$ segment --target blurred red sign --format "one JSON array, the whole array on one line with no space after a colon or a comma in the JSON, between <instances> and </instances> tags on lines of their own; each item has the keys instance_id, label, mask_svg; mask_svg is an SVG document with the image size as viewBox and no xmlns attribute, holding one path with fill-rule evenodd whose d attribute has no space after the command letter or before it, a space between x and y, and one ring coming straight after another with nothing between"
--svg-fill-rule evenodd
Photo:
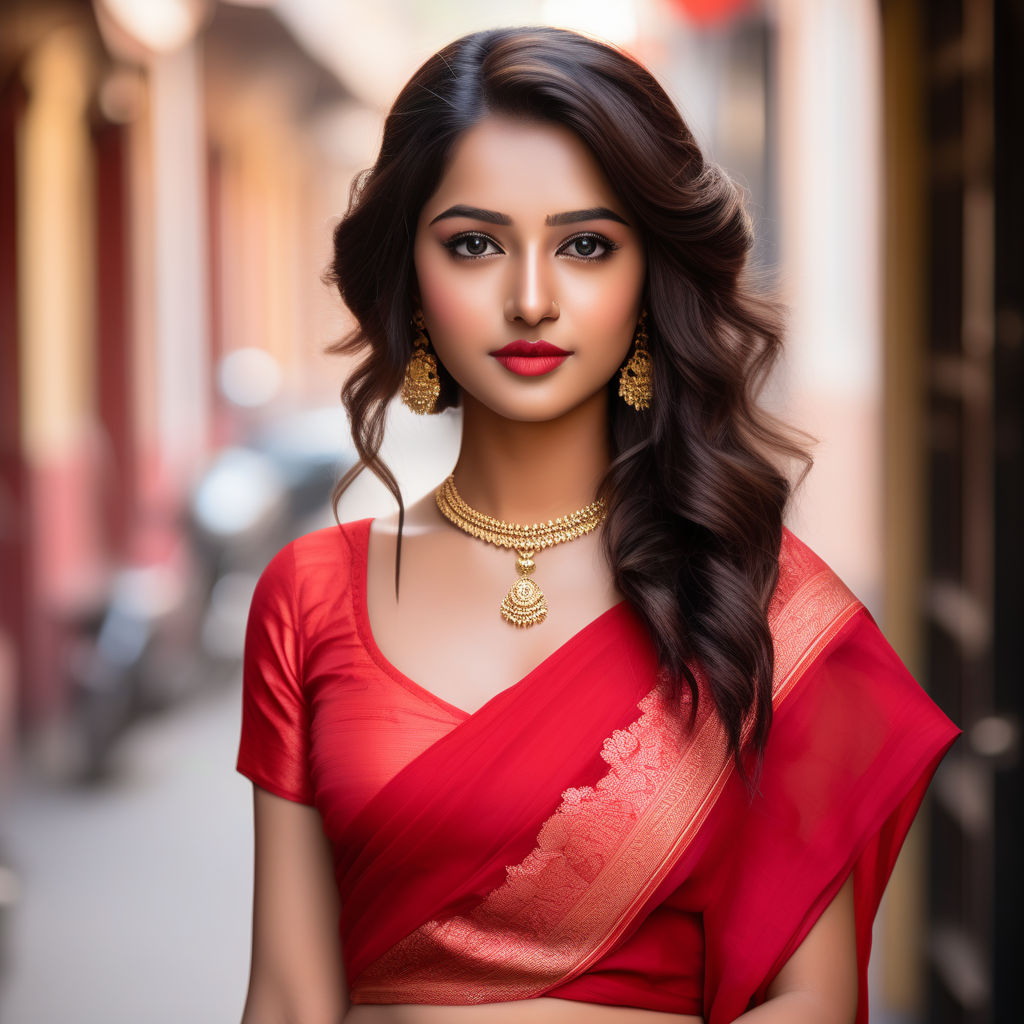
<instances>
[{"instance_id":1,"label":"blurred red sign","mask_svg":"<svg viewBox=\"0 0 1024 1024\"><path fill-rule=\"evenodd\" d=\"M703 25L710 25L718 21L724 20L740 12L749 6L749 0L672 0L673 6L682 11L688 20Z\"/></svg>"}]
</instances>

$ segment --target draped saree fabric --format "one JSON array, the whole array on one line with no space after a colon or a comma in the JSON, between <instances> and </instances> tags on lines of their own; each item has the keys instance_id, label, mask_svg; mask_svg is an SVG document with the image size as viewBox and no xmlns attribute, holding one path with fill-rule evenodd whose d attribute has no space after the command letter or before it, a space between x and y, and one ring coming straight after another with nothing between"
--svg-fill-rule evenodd
<instances>
[{"instance_id":1,"label":"draped saree fabric","mask_svg":"<svg viewBox=\"0 0 1024 1024\"><path fill-rule=\"evenodd\" d=\"M866 975L871 922L894 860L933 770L957 732L911 679L864 609L819 558L787 532L770 617L775 644L774 721L758 790L751 794L735 771L703 680L696 709L669 701L646 629L624 601L598 617L523 678L470 715L430 694L391 665L373 641L364 599L369 520L305 537L278 555L261 580L250 617L239 768L256 783L286 798L316 803L333 846L342 911L339 934L353 1003L471 1004L546 996L700 1015L710 1024L730 1021L764 996L769 983L852 872L854 883L861 992L859 1020L867 1020Z\"/></svg>"}]
</instances>

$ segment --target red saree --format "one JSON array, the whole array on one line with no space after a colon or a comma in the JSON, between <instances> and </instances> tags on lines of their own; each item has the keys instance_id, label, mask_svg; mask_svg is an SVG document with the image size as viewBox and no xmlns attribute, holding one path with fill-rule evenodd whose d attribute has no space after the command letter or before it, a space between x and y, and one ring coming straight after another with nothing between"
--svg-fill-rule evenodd
<instances>
[{"instance_id":1,"label":"red saree","mask_svg":"<svg viewBox=\"0 0 1024 1024\"><path fill-rule=\"evenodd\" d=\"M863 608L811 551L787 533L770 618L776 643L775 716L759 792L752 798L733 771L709 699L701 699L692 730L686 709L670 706L656 683L656 661L646 629L624 602L597 618L526 676L471 715L445 703L390 666L372 639L364 600L368 520L311 535L286 548L269 566L253 600L247 646L240 770L269 791L317 805L335 852L344 957L353 1003L469 1004L549 996L704 1016L709 1024L731 1021L757 1000L852 871L862 985L859 1020L867 1020L866 975L871 922L893 862L935 766L957 732L912 680Z\"/></svg>"}]
</instances>

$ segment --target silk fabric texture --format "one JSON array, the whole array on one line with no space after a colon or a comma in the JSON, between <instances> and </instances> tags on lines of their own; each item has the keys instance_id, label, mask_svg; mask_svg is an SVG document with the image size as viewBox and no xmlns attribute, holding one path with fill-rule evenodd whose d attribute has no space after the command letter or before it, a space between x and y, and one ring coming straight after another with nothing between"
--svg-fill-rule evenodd
<instances>
[{"instance_id":1,"label":"silk fabric texture","mask_svg":"<svg viewBox=\"0 0 1024 1024\"><path fill-rule=\"evenodd\" d=\"M466 1005L543 996L700 1015L710 1024L730 1021L766 996L766 988L852 872L861 994L857 1021L867 1021L866 973L874 914L895 859L934 769L958 732L909 675L864 608L821 560L787 530L780 558L780 579L769 613L775 645L774 720L757 791L752 794L735 771L703 680L695 717L687 701L672 703L659 679L654 648L645 627L625 601L604 612L521 679L471 715L444 701L393 667L374 642L365 605L369 519L309 534L282 550L262 575L252 603L246 645L239 771L269 792L318 807L332 848L342 911L339 928L352 1002Z\"/></svg>"}]
</instances>

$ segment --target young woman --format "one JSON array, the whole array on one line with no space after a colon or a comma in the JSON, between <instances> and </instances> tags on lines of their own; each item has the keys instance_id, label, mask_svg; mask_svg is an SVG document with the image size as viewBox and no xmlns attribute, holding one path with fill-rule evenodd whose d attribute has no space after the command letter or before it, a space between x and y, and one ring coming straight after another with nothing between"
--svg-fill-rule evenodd
<instances>
[{"instance_id":1,"label":"young woman","mask_svg":"<svg viewBox=\"0 0 1024 1024\"><path fill-rule=\"evenodd\" d=\"M255 784L254 952L245 1023L430 1024L434 1022L864 1022L871 921L891 867L932 772L957 731L916 686L855 597L781 522L790 487L779 465L802 454L754 405L754 393L780 347L776 311L743 282L751 228L734 185L702 156L669 99L644 69L616 50L562 30L517 28L470 35L446 47L415 74L390 111L377 164L356 183L349 211L336 230L332 276L359 326L338 349L365 354L343 392L362 462L392 488L398 516L343 524L292 543L266 569L253 601L248 636L240 768ZM379 451L387 403L398 394L419 413L461 404L464 434L454 476L407 510Z\"/></svg>"}]
</instances>

